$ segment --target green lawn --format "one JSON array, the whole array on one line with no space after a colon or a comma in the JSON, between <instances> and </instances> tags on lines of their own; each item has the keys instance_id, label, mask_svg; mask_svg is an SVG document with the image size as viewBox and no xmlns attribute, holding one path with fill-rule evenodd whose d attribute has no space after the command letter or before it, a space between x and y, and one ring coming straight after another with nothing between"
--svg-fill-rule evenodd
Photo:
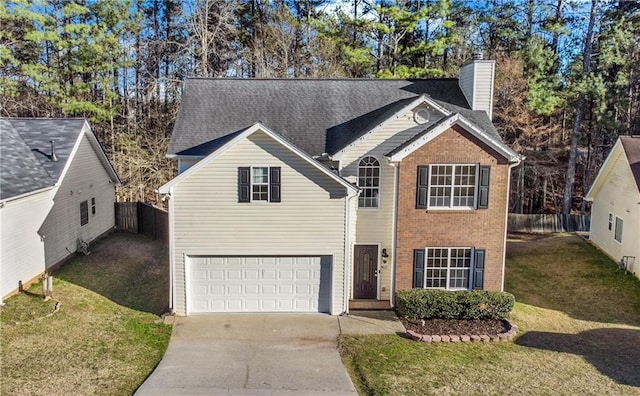
<instances>
[{"instance_id":1,"label":"green lawn","mask_svg":"<svg viewBox=\"0 0 640 396\"><path fill-rule=\"evenodd\" d=\"M92 246L90 256L78 256L63 267L60 272L54 274L54 299L44 302L39 294L41 288L37 284L27 292L8 298L0 311L1 339L0 394L85 394L122 395L131 394L143 381L161 359L167 347L172 327L164 324L159 316L166 306L168 281L166 251L160 244L135 234L115 233Z\"/></svg>"},{"instance_id":2,"label":"green lawn","mask_svg":"<svg viewBox=\"0 0 640 396\"><path fill-rule=\"evenodd\" d=\"M511 318L520 328L519 337L513 342L457 344L429 344L416 342L397 336L342 336L340 340L341 354L361 395L412 395L445 394L483 395L528 394L537 395L560 394L597 394L640 395L640 282L637 278L617 270L616 264L575 235L559 235L549 237L514 237L508 243L506 290L516 295L517 303Z\"/></svg>"}]
</instances>

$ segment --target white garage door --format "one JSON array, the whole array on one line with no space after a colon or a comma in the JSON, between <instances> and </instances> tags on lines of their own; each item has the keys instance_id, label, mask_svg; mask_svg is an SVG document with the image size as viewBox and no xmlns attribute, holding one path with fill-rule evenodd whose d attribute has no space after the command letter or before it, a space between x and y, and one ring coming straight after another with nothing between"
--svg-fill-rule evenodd
<instances>
[{"instance_id":1,"label":"white garage door","mask_svg":"<svg viewBox=\"0 0 640 396\"><path fill-rule=\"evenodd\" d=\"M330 300L330 280L331 256L316 256L314 257L190 257L188 261L188 298L189 313L228 312L328 312Z\"/></svg>"}]
</instances>

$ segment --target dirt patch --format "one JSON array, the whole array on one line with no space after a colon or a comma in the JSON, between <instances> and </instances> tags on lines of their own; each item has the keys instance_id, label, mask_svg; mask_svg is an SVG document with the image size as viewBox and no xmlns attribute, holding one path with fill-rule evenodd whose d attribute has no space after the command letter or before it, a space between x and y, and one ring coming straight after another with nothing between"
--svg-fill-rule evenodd
<instances>
[{"instance_id":1,"label":"dirt patch","mask_svg":"<svg viewBox=\"0 0 640 396\"><path fill-rule=\"evenodd\" d=\"M484 334L489 335L496 335L505 332L509 330L509 326L507 322L502 320L467 320L445 319L431 319L422 321L418 320L409 320L404 318L400 318L406 329L413 331L419 334L432 335L480 335Z\"/></svg>"}]
</instances>

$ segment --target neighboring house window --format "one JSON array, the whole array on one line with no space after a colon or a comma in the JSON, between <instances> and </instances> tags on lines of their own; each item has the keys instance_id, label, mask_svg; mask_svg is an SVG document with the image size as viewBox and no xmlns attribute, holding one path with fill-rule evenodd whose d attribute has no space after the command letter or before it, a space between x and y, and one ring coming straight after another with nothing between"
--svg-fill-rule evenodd
<instances>
[{"instance_id":1,"label":"neighboring house window","mask_svg":"<svg viewBox=\"0 0 640 396\"><path fill-rule=\"evenodd\" d=\"M490 167L470 164L457 165L441 164L418 166L418 178L416 208L469 209L488 209Z\"/></svg>"},{"instance_id":2,"label":"neighboring house window","mask_svg":"<svg viewBox=\"0 0 640 396\"><path fill-rule=\"evenodd\" d=\"M359 197L358 206L362 208L375 208L379 207L380 177L380 163L375 157L365 157L359 162L358 173L358 186L362 190Z\"/></svg>"},{"instance_id":3,"label":"neighboring house window","mask_svg":"<svg viewBox=\"0 0 640 396\"><path fill-rule=\"evenodd\" d=\"M87 225L89 220L88 209L88 202L83 200L80 204L80 210L81 226Z\"/></svg>"},{"instance_id":4,"label":"neighboring house window","mask_svg":"<svg viewBox=\"0 0 640 396\"><path fill-rule=\"evenodd\" d=\"M250 202L254 201L273 202L280 202L281 198L281 182L280 178L281 172L281 167L240 167L238 170L238 202Z\"/></svg>"},{"instance_id":5,"label":"neighboring house window","mask_svg":"<svg viewBox=\"0 0 640 396\"><path fill-rule=\"evenodd\" d=\"M609 212L608 219L608 230L611 231L613 226L613 215L610 213Z\"/></svg>"},{"instance_id":6,"label":"neighboring house window","mask_svg":"<svg viewBox=\"0 0 640 396\"><path fill-rule=\"evenodd\" d=\"M429 288L450 290L473 289L482 289L484 281L484 264L485 250L466 247L437 247L433 248L419 249L414 250L414 279L413 284L414 288Z\"/></svg>"},{"instance_id":7,"label":"neighboring house window","mask_svg":"<svg viewBox=\"0 0 640 396\"><path fill-rule=\"evenodd\" d=\"M92 197L91 200L91 214L94 215L96 214L96 201L95 197Z\"/></svg>"},{"instance_id":8,"label":"neighboring house window","mask_svg":"<svg viewBox=\"0 0 640 396\"><path fill-rule=\"evenodd\" d=\"M621 218L617 217L616 216L615 223L614 239L619 242L622 243L623 224L623 220Z\"/></svg>"}]
</instances>

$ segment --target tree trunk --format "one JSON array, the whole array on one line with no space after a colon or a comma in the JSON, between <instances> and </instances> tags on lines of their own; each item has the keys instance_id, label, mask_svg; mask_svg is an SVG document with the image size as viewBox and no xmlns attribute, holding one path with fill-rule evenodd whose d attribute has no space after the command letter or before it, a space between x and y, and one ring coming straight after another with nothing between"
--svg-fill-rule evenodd
<instances>
[{"instance_id":1,"label":"tree trunk","mask_svg":"<svg viewBox=\"0 0 640 396\"><path fill-rule=\"evenodd\" d=\"M573 194L573 190L575 179L576 164L578 140L580 133L580 129L583 116L583 110L585 99L585 94L580 92L576 106L576 111L571 139L569 160L565 180L565 184L563 200L563 214L570 214L572 206ZM598 0L592 0L589 23L586 35L584 39L583 62L583 73L585 77L589 73L591 56L592 40L595 21L595 17Z\"/></svg>"}]
</instances>

